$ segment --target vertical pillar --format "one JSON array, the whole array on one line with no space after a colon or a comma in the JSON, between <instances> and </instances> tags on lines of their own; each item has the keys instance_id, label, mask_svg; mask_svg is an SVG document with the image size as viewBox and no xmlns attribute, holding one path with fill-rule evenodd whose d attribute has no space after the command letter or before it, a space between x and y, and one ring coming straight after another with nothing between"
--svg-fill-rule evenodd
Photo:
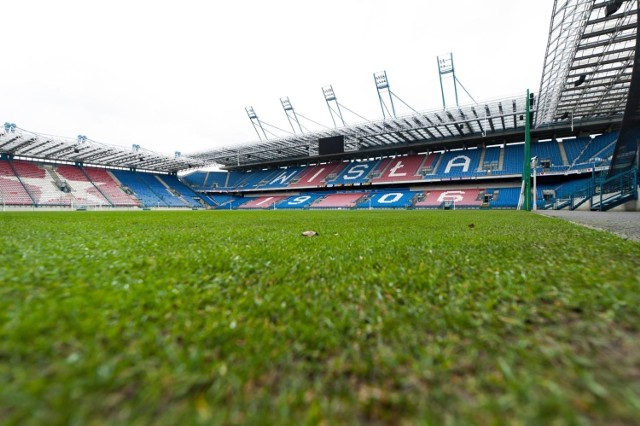
<instances>
[{"instance_id":1,"label":"vertical pillar","mask_svg":"<svg viewBox=\"0 0 640 426\"><path fill-rule=\"evenodd\" d=\"M531 121L530 106L531 100L529 90L527 90L525 122L525 140L523 164L523 171L522 176L524 196L522 209L531 211L531 152L530 148L531 134Z\"/></svg>"}]
</instances>

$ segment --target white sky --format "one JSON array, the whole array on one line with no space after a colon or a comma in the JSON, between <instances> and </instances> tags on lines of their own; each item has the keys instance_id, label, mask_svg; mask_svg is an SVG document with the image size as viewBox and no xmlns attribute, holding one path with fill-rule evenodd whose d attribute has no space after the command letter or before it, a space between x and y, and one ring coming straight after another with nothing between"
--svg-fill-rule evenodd
<instances>
[{"instance_id":1,"label":"white sky","mask_svg":"<svg viewBox=\"0 0 640 426\"><path fill-rule=\"evenodd\" d=\"M320 87L332 84L339 102L372 121L382 117L372 73L386 70L392 91L418 111L442 108L437 62L438 54L453 52L457 77L478 102L538 90L554 0L325 0L321 1L267 0L221 1L187 0L115 0L105 1L69 0L4 0L0 9L2 53L0 72L0 124L8 121L30 131L74 138L80 133L100 142L124 146L139 144L144 148L170 154L177 150L186 153L259 140L244 109L252 105L262 121L291 130L279 99L288 95L297 113L329 126L333 125ZM343 110L347 123L363 121ZM468 104L472 101L460 90L460 104ZM396 101L397 114L411 112ZM301 119L305 127L316 131L320 127ZM453 93L448 91L448 105L454 105Z\"/></svg>"}]
</instances>

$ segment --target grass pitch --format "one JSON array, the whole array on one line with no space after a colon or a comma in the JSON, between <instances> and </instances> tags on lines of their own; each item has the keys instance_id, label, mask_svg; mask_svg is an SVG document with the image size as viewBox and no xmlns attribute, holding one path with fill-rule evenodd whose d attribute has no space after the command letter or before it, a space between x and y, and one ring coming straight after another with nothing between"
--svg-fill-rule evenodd
<instances>
[{"instance_id":1,"label":"grass pitch","mask_svg":"<svg viewBox=\"0 0 640 426\"><path fill-rule=\"evenodd\" d=\"M0 215L0 423L11 424L301 424L369 423L374 424L632 424L640 419L640 244L561 221L521 212L450 211L190 212L126 212L4 213ZM302 230L317 230L319 237L301 237Z\"/></svg>"}]
</instances>

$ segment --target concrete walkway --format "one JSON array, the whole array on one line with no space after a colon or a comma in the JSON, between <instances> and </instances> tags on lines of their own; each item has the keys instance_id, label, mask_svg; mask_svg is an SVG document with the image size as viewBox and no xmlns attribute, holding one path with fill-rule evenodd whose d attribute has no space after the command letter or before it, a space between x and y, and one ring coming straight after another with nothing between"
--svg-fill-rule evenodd
<instances>
[{"instance_id":1,"label":"concrete walkway","mask_svg":"<svg viewBox=\"0 0 640 426\"><path fill-rule=\"evenodd\" d=\"M585 211L545 210L536 212L542 215L559 218L600 230L604 230L615 234L625 239L636 241L640 241L640 212L597 212Z\"/></svg>"}]
</instances>

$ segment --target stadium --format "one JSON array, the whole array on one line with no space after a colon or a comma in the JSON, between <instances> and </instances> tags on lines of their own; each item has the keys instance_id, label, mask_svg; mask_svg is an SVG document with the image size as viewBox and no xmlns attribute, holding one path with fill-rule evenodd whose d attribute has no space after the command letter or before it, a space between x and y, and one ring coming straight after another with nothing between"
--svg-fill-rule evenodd
<instances>
[{"instance_id":1,"label":"stadium","mask_svg":"<svg viewBox=\"0 0 640 426\"><path fill-rule=\"evenodd\" d=\"M280 99L293 133L289 136L269 139L266 126L250 106L246 110L260 141L171 157L133 146L132 150L100 144L81 135L74 139L63 139L25 131L6 121L0 137L2 160L1 198L3 206L89 208L299 209L450 208L516 209L522 195L528 194L526 207L540 209L578 209L606 210L620 206L635 210L637 197L636 100L632 93L636 30L632 2L623 2L614 14L605 1L589 11L584 5L574 12L568 4L554 12L539 90L528 95L458 106L459 86L451 53L438 58L444 109L396 116L395 103L405 102L393 92L386 71L373 74L383 119L346 126L341 105L331 85L322 89L335 127L305 133L289 98ZM452 74L457 105L446 107L442 78ZM192 171L206 165L219 165L224 170L215 172ZM536 175L536 192L530 193L531 171Z\"/></svg>"},{"instance_id":2,"label":"stadium","mask_svg":"<svg viewBox=\"0 0 640 426\"><path fill-rule=\"evenodd\" d=\"M372 74L383 119L347 124L333 86L321 88L334 126L308 131L288 98L280 99L292 132L277 137L250 106L244 110L259 140L169 156L134 145L131 149L100 143L83 136L65 138L27 130L9 121L0 130L0 197L3 223L0 277L0 419L8 424L179 424L635 424L640 416L640 348L638 344L640 248L637 243L528 211L638 212L640 141L640 63L637 0L556 0L552 11L539 89L521 94L461 105L452 53L437 57L443 108L415 111L394 92L385 71ZM455 104L445 102L444 78L453 83ZM413 112L396 114L399 103Z\"/></svg>"}]
</instances>

